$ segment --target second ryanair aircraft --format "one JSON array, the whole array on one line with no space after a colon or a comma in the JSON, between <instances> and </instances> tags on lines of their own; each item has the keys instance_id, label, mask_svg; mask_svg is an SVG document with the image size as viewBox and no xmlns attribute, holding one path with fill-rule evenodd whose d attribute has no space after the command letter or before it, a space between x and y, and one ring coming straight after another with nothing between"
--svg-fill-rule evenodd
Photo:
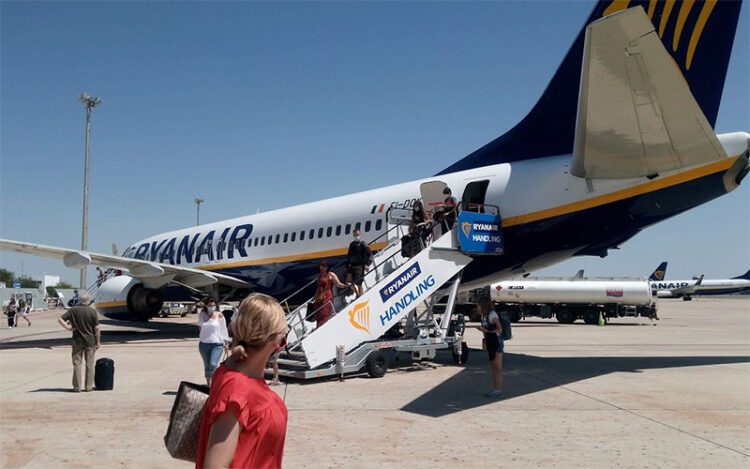
<instances>
[{"instance_id":1,"label":"second ryanair aircraft","mask_svg":"<svg viewBox=\"0 0 750 469\"><path fill-rule=\"evenodd\" d=\"M715 135L714 128L741 6L741 2L599 1L542 95L527 116L507 132L432 177L345 196L156 235L132 244L120 257L0 239L1 249L59 258L70 268L96 264L126 270L126 275L110 278L97 290L96 305L106 315L145 319L157 314L163 302L206 288L220 288L223 296L239 296L253 290L282 297L315 277L320 260L336 263L344 257L354 229L359 227L366 242L378 239L387 229L386 213L391 206L408 209L423 196L419 190L425 182L439 181L449 186L466 207L482 203L499 207L505 244L504 255L476 257L463 273L463 288L474 288L584 254L602 256L645 228L734 190L748 173L748 132ZM377 240L374 249L385 245Z\"/></svg>"}]
</instances>

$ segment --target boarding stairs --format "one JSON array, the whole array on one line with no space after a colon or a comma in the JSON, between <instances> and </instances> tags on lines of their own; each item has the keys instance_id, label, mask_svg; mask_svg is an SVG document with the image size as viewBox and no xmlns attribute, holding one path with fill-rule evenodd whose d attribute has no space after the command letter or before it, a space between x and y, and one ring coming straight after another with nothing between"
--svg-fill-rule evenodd
<instances>
[{"instance_id":1,"label":"boarding stairs","mask_svg":"<svg viewBox=\"0 0 750 469\"><path fill-rule=\"evenodd\" d=\"M388 230L383 235L388 241L383 249L373 255L373 266L366 274L362 296L342 305L326 323L316 328L311 298L291 310L289 298L282 302L288 309L287 321L290 327L286 348L278 360L281 375L303 379L356 372L365 368L373 376L383 375L384 349L400 352L410 352L415 359L434 358L436 350L451 348L457 362L462 363L460 355L469 351L461 339L463 328L463 317L455 319L452 313L461 280L461 272L474 259L460 251L456 238L456 228L443 234L412 257L403 256L401 237L405 232L404 222L388 220ZM448 299L445 311L440 315L433 311L438 299L447 295Z\"/></svg>"},{"instance_id":2,"label":"boarding stairs","mask_svg":"<svg viewBox=\"0 0 750 469\"><path fill-rule=\"evenodd\" d=\"M87 291L92 302L97 298L99 287L109 279L115 276L117 270L113 268L108 268L103 271L103 276L99 277L88 287Z\"/></svg>"}]
</instances>

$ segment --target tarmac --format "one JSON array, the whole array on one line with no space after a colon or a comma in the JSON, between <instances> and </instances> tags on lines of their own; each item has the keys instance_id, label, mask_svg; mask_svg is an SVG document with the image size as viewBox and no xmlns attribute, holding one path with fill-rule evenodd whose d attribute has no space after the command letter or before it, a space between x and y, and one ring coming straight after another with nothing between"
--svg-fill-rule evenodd
<instances>
[{"instance_id":1,"label":"tarmac","mask_svg":"<svg viewBox=\"0 0 750 469\"><path fill-rule=\"evenodd\" d=\"M284 467L407 467L412 468L579 467L750 467L750 297L725 299L661 300L658 320L620 318L605 326L561 325L552 320L526 320L514 326L514 338L506 343L504 396L500 398L485 398L490 382L486 353L480 350L481 335L475 330L466 330L470 354L467 365L455 366L449 353L443 353L433 362L414 363L407 359L394 364L385 377L351 376L345 380L291 381L273 389L283 397L290 411L284 458ZM99 467L188 467L192 464L171 459L162 441L179 381L203 382L194 317L157 319L144 326L103 320L103 345L96 356L115 359L115 388L111 391L71 393L70 335L55 323L62 309L31 314L32 327L0 328L0 465L4 468Z\"/></svg>"}]
</instances>

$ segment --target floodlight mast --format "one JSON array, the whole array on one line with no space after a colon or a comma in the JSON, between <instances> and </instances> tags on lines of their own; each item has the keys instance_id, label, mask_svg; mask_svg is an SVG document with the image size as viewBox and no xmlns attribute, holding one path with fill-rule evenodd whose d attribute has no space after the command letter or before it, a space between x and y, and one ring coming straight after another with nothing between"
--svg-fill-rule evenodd
<instances>
[{"instance_id":1,"label":"floodlight mast","mask_svg":"<svg viewBox=\"0 0 750 469\"><path fill-rule=\"evenodd\" d=\"M89 181L90 140L90 119L92 110L101 103L101 99L97 97L93 97L86 93L81 93L78 98L79 102L83 103L86 109L85 152L84 175L83 200L82 240L81 247L82 251L87 251L88 237L88 203ZM86 266L81 268L80 279L80 289L87 289L86 278Z\"/></svg>"},{"instance_id":2,"label":"floodlight mast","mask_svg":"<svg viewBox=\"0 0 750 469\"><path fill-rule=\"evenodd\" d=\"M197 210L196 217L196 226L200 226L200 204L201 204L206 201L202 198L195 198L194 201L196 205Z\"/></svg>"}]
</instances>

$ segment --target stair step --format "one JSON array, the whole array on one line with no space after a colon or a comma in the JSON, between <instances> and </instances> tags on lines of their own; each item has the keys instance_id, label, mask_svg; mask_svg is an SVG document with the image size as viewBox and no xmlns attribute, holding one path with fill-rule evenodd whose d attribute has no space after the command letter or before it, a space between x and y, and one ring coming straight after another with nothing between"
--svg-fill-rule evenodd
<instances>
[{"instance_id":1,"label":"stair step","mask_svg":"<svg viewBox=\"0 0 750 469\"><path fill-rule=\"evenodd\" d=\"M300 350L293 350L291 351L282 351L280 355L282 357L287 358L287 357L300 359L304 359L305 357L304 353Z\"/></svg>"},{"instance_id":2,"label":"stair step","mask_svg":"<svg viewBox=\"0 0 750 469\"><path fill-rule=\"evenodd\" d=\"M307 368L307 364L306 361L302 360L287 359L283 358L279 358L278 360L278 364L280 365L287 366L303 367Z\"/></svg>"}]
</instances>

